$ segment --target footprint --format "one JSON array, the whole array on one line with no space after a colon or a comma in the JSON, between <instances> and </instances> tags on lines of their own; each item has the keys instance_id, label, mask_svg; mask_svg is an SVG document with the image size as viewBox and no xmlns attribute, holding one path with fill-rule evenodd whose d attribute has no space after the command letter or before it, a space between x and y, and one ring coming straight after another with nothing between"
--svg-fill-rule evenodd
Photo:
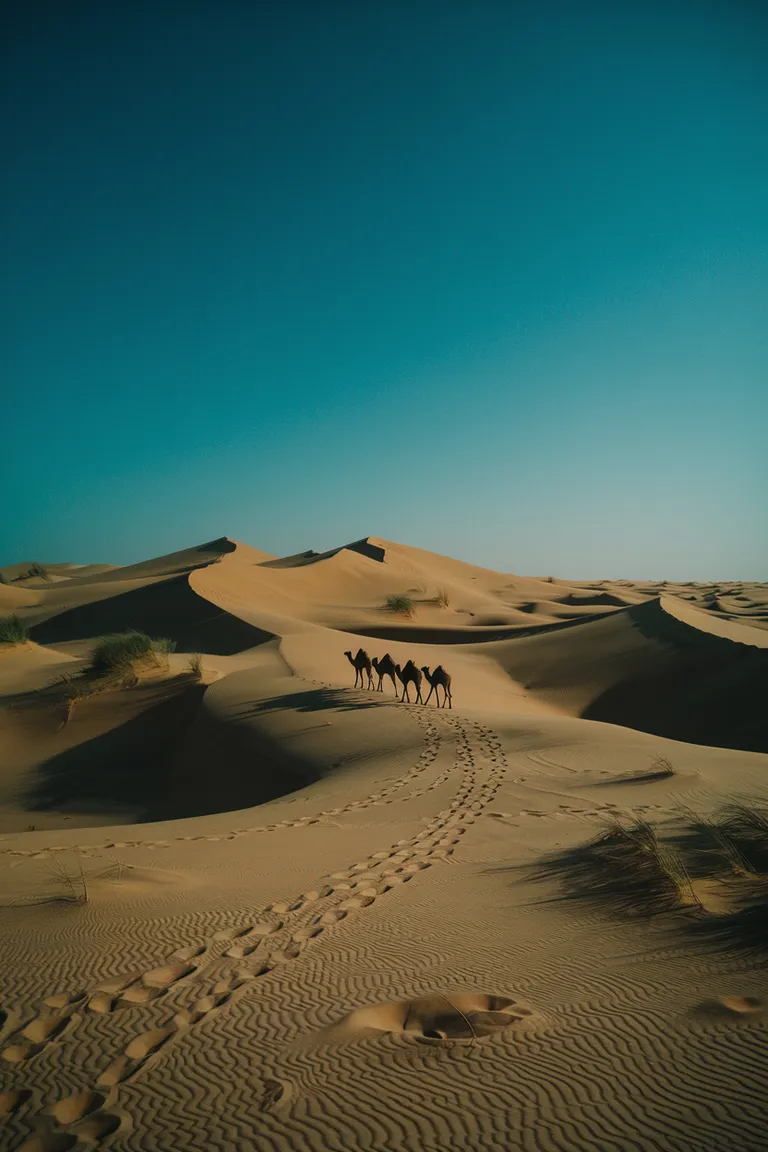
<instances>
[{"instance_id":1,"label":"footprint","mask_svg":"<svg viewBox=\"0 0 768 1152\"><path fill-rule=\"evenodd\" d=\"M240 959L248 957L260 947L261 941L260 939L253 943L232 944L224 953L224 956L231 958Z\"/></svg>"},{"instance_id":2,"label":"footprint","mask_svg":"<svg viewBox=\"0 0 768 1152\"><path fill-rule=\"evenodd\" d=\"M109 1112L97 1111L74 1126L73 1133L77 1139L86 1143L97 1143L120 1128L121 1120L119 1116Z\"/></svg>"},{"instance_id":3,"label":"footprint","mask_svg":"<svg viewBox=\"0 0 768 1152\"><path fill-rule=\"evenodd\" d=\"M13 1115L30 1099L32 1094L30 1090L26 1089L14 1089L0 1092L0 1117L9 1117Z\"/></svg>"},{"instance_id":4,"label":"footprint","mask_svg":"<svg viewBox=\"0 0 768 1152\"><path fill-rule=\"evenodd\" d=\"M77 1137L68 1133L53 1133L37 1134L29 1137L23 1144L19 1146L17 1152L67 1152L77 1144Z\"/></svg>"},{"instance_id":5,"label":"footprint","mask_svg":"<svg viewBox=\"0 0 768 1152\"><path fill-rule=\"evenodd\" d=\"M301 950L295 945L287 945L286 947L278 950L271 954L271 959L276 963L287 963L299 956Z\"/></svg>"},{"instance_id":6,"label":"footprint","mask_svg":"<svg viewBox=\"0 0 768 1152\"><path fill-rule=\"evenodd\" d=\"M19 1063L31 1057L41 1050L42 1045L30 1043L18 1043L7 1047L2 1052L2 1059L9 1063Z\"/></svg>"},{"instance_id":7,"label":"footprint","mask_svg":"<svg viewBox=\"0 0 768 1152\"><path fill-rule=\"evenodd\" d=\"M67 1126L80 1121L86 1116L102 1107L105 1102L104 1094L94 1091L83 1091L69 1096L56 1103L50 1110L51 1114L58 1123Z\"/></svg>"},{"instance_id":8,"label":"footprint","mask_svg":"<svg viewBox=\"0 0 768 1152\"><path fill-rule=\"evenodd\" d=\"M213 994L201 997L194 1005L193 1011L202 1015L207 1013L227 1002L229 1000L231 993L227 992Z\"/></svg>"},{"instance_id":9,"label":"footprint","mask_svg":"<svg viewBox=\"0 0 768 1152\"><path fill-rule=\"evenodd\" d=\"M86 993L82 991L74 993L65 992L52 995L44 999L43 1004L47 1007L55 1009L63 1009L74 1005L85 999Z\"/></svg>"},{"instance_id":10,"label":"footprint","mask_svg":"<svg viewBox=\"0 0 768 1152\"><path fill-rule=\"evenodd\" d=\"M193 945L181 948L173 953L173 958L182 961L189 961L199 956L205 952L207 946L203 945Z\"/></svg>"},{"instance_id":11,"label":"footprint","mask_svg":"<svg viewBox=\"0 0 768 1152\"><path fill-rule=\"evenodd\" d=\"M113 1087L127 1078L138 1066L136 1061L127 1057L126 1055L122 1055L112 1062L99 1076L97 1080L97 1084L107 1087Z\"/></svg>"},{"instance_id":12,"label":"footprint","mask_svg":"<svg viewBox=\"0 0 768 1152\"><path fill-rule=\"evenodd\" d=\"M142 982L146 987L155 988L165 988L181 979L195 970L194 967L185 962L169 965L150 970L141 977Z\"/></svg>"},{"instance_id":13,"label":"footprint","mask_svg":"<svg viewBox=\"0 0 768 1152\"><path fill-rule=\"evenodd\" d=\"M22 1030L21 1035L36 1044L42 1044L52 1039L62 1031L71 1018L67 1015L53 1014L52 1015L39 1017L32 1021Z\"/></svg>"},{"instance_id":14,"label":"footprint","mask_svg":"<svg viewBox=\"0 0 768 1152\"><path fill-rule=\"evenodd\" d=\"M344 918L347 914L345 910L337 909L331 909L322 914L319 919L322 924L333 924L338 922Z\"/></svg>"},{"instance_id":15,"label":"footprint","mask_svg":"<svg viewBox=\"0 0 768 1152\"><path fill-rule=\"evenodd\" d=\"M119 1005L127 1005L146 1004L162 995L163 989L154 987L148 987L141 985L135 985L126 989L121 996L118 1002Z\"/></svg>"},{"instance_id":16,"label":"footprint","mask_svg":"<svg viewBox=\"0 0 768 1152\"><path fill-rule=\"evenodd\" d=\"M370 896L366 896L361 894L347 899L340 904L338 908L345 910L355 910L364 908L370 906L374 901L374 897Z\"/></svg>"},{"instance_id":17,"label":"footprint","mask_svg":"<svg viewBox=\"0 0 768 1152\"><path fill-rule=\"evenodd\" d=\"M132 1060L142 1061L158 1050L175 1033L175 1029L166 1027L149 1030L130 1041L125 1051L125 1056Z\"/></svg>"},{"instance_id":18,"label":"footprint","mask_svg":"<svg viewBox=\"0 0 768 1152\"><path fill-rule=\"evenodd\" d=\"M290 1087L286 1082L275 1079L267 1079L264 1084L264 1088L261 1102L259 1106L261 1111L272 1111L280 1104L286 1104L290 1095Z\"/></svg>"},{"instance_id":19,"label":"footprint","mask_svg":"<svg viewBox=\"0 0 768 1152\"><path fill-rule=\"evenodd\" d=\"M293 934L292 939L294 942L301 943L318 936L322 931L322 927L318 925L311 925L311 926L300 928Z\"/></svg>"},{"instance_id":20,"label":"footprint","mask_svg":"<svg viewBox=\"0 0 768 1152\"><path fill-rule=\"evenodd\" d=\"M248 932L248 936L265 937L278 932L283 928L284 923L281 919L273 922L263 921L259 921L252 925Z\"/></svg>"}]
</instances>

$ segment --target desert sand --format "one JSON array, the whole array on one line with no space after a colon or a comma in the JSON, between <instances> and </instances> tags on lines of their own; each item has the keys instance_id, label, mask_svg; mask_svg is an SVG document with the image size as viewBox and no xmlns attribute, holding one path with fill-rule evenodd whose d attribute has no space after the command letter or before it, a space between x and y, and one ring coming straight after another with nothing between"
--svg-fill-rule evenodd
<instances>
[{"instance_id":1,"label":"desert sand","mask_svg":"<svg viewBox=\"0 0 768 1152\"><path fill-rule=\"evenodd\" d=\"M370 536L341 548L278 558L227 538L131 566L18 564L1 570L0 616L17 615L30 639L0 647L0 1144L3 1148L153 1150L493 1149L693 1152L768 1148L768 897L743 914L740 891L765 892L765 876L746 862L683 871L670 908L648 907L645 892L629 883L623 905L595 886L577 891L563 863L616 819L649 821L670 854L695 825L733 800L765 804L768 778L768 585L571 581L503 574ZM173 640L175 650L126 681L79 694L97 638L128 629ZM357 689L349 658L361 647L372 656L448 669L453 707L399 701L390 680ZM412 601L410 616L386 606L392 595Z\"/></svg>"}]
</instances>

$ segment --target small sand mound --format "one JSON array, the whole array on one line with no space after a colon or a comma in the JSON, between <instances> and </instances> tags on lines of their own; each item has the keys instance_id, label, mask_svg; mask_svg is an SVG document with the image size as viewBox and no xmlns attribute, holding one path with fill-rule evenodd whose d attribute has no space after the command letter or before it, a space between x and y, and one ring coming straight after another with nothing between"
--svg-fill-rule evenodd
<instances>
[{"instance_id":1,"label":"small sand mound","mask_svg":"<svg viewBox=\"0 0 768 1152\"><path fill-rule=\"evenodd\" d=\"M456 1040L471 1041L494 1033L532 1015L530 1009L507 997L469 992L447 992L410 1000L384 1002L357 1009L331 1030L345 1033L350 1039L370 1029L398 1033L429 1040Z\"/></svg>"}]
</instances>

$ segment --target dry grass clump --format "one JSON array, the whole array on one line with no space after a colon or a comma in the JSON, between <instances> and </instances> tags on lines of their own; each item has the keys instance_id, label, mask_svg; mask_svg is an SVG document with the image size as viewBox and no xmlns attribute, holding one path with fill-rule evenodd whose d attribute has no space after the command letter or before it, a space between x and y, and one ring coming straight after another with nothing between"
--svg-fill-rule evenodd
<instances>
[{"instance_id":1,"label":"dry grass clump","mask_svg":"<svg viewBox=\"0 0 768 1152\"><path fill-rule=\"evenodd\" d=\"M14 582L17 582L33 578L38 578L47 580L51 578L47 569L43 566L37 563L33 563L26 571L14 577Z\"/></svg>"},{"instance_id":2,"label":"dry grass clump","mask_svg":"<svg viewBox=\"0 0 768 1152\"><path fill-rule=\"evenodd\" d=\"M743 803L732 803L721 810L717 815L716 826L721 835L725 836L736 849L749 870L756 873L768 872L768 808L760 805L750 806Z\"/></svg>"},{"instance_id":3,"label":"dry grass clump","mask_svg":"<svg viewBox=\"0 0 768 1152\"><path fill-rule=\"evenodd\" d=\"M7 617L0 618L0 644L15 645L25 643L28 638L28 629L23 625L18 616L14 614Z\"/></svg>"},{"instance_id":4,"label":"dry grass clump","mask_svg":"<svg viewBox=\"0 0 768 1152\"><path fill-rule=\"evenodd\" d=\"M679 854L661 845L652 826L643 820L635 818L625 821L617 818L586 845L554 855L537 874L536 879L559 875L568 896L586 901L611 904L617 912L627 915L648 916L673 910L691 902L694 898L686 868Z\"/></svg>"},{"instance_id":5,"label":"dry grass clump","mask_svg":"<svg viewBox=\"0 0 768 1152\"><path fill-rule=\"evenodd\" d=\"M434 603L439 607L444 609L450 606L450 598L447 592L444 588L440 588L437 592L434 598Z\"/></svg>"},{"instance_id":6,"label":"dry grass clump","mask_svg":"<svg viewBox=\"0 0 768 1152\"><path fill-rule=\"evenodd\" d=\"M731 803L710 818L687 811L683 829L669 833L670 843L661 843L654 828L644 820L618 817L588 843L550 856L531 879L558 878L566 896L594 904L604 904L623 915L648 916L663 912L685 911L689 913L673 922L708 946L764 954L768 951L768 810L763 804Z\"/></svg>"},{"instance_id":7,"label":"dry grass clump","mask_svg":"<svg viewBox=\"0 0 768 1152\"><path fill-rule=\"evenodd\" d=\"M94 674L135 681L137 669L144 667L159 667L167 664L167 655L175 650L175 643L165 638L153 639L143 632L131 630L122 633L105 636L97 643L91 655L90 671Z\"/></svg>"},{"instance_id":8,"label":"dry grass clump","mask_svg":"<svg viewBox=\"0 0 768 1152\"><path fill-rule=\"evenodd\" d=\"M386 601L386 608L395 613L409 617L413 615L414 609L414 605L413 601L409 596L403 595L390 595Z\"/></svg>"},{"instance_id":9,"label":"dry grass clump","mask_svg":"<svg viewBox=\"0 0 768 1152\"><path fill-rule=\"evenodd\" d=\"M197 680L201 679L203 670L202 665L202 655L199 653L193 653L189 655L187 663L189 673Z\"/></svg>"}]
</instances>

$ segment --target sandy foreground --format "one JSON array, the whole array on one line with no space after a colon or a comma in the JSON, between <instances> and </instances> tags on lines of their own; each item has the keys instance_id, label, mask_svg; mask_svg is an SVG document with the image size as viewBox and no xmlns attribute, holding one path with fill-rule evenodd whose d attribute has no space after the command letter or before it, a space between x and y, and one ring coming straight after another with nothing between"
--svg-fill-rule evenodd
<instances>
[{"instance_id":1,"label":"sandy foreground","mask_svg":"<svg viewBox=\"0 0 768 1152\"><path fill-rule=\"evenodd\" d=\"M45 578L24 575L30 563L1 570L0 615L18 614L30 630L30 642L0 651L0 1147L14 1149L261 1150L392 1149L668 1150L741 1152L768 1148L768 975L764 953L699 933L701 919L727 906L728 885L706 890L702 906L632 916L599 899L567 899L562 877L542 863L591 839L612 816L640 817L669 839L695 815L709 816L733 798L765 802L768 784L768 585L583 582L511 576L371 537L332 552L276 558L226 538L131 567L50 565ZM176 652L132 685L100 691L66 706L63 686L81 679L97 637L131 627L176 641ZM398 702L391 680L361 690L347 656L360 649L450 672L453 708ZM394 594L414 601L410 618L385 607ZM200 677L188 667L193 652L203 654Z\"/></svg>"}]
</instances>

